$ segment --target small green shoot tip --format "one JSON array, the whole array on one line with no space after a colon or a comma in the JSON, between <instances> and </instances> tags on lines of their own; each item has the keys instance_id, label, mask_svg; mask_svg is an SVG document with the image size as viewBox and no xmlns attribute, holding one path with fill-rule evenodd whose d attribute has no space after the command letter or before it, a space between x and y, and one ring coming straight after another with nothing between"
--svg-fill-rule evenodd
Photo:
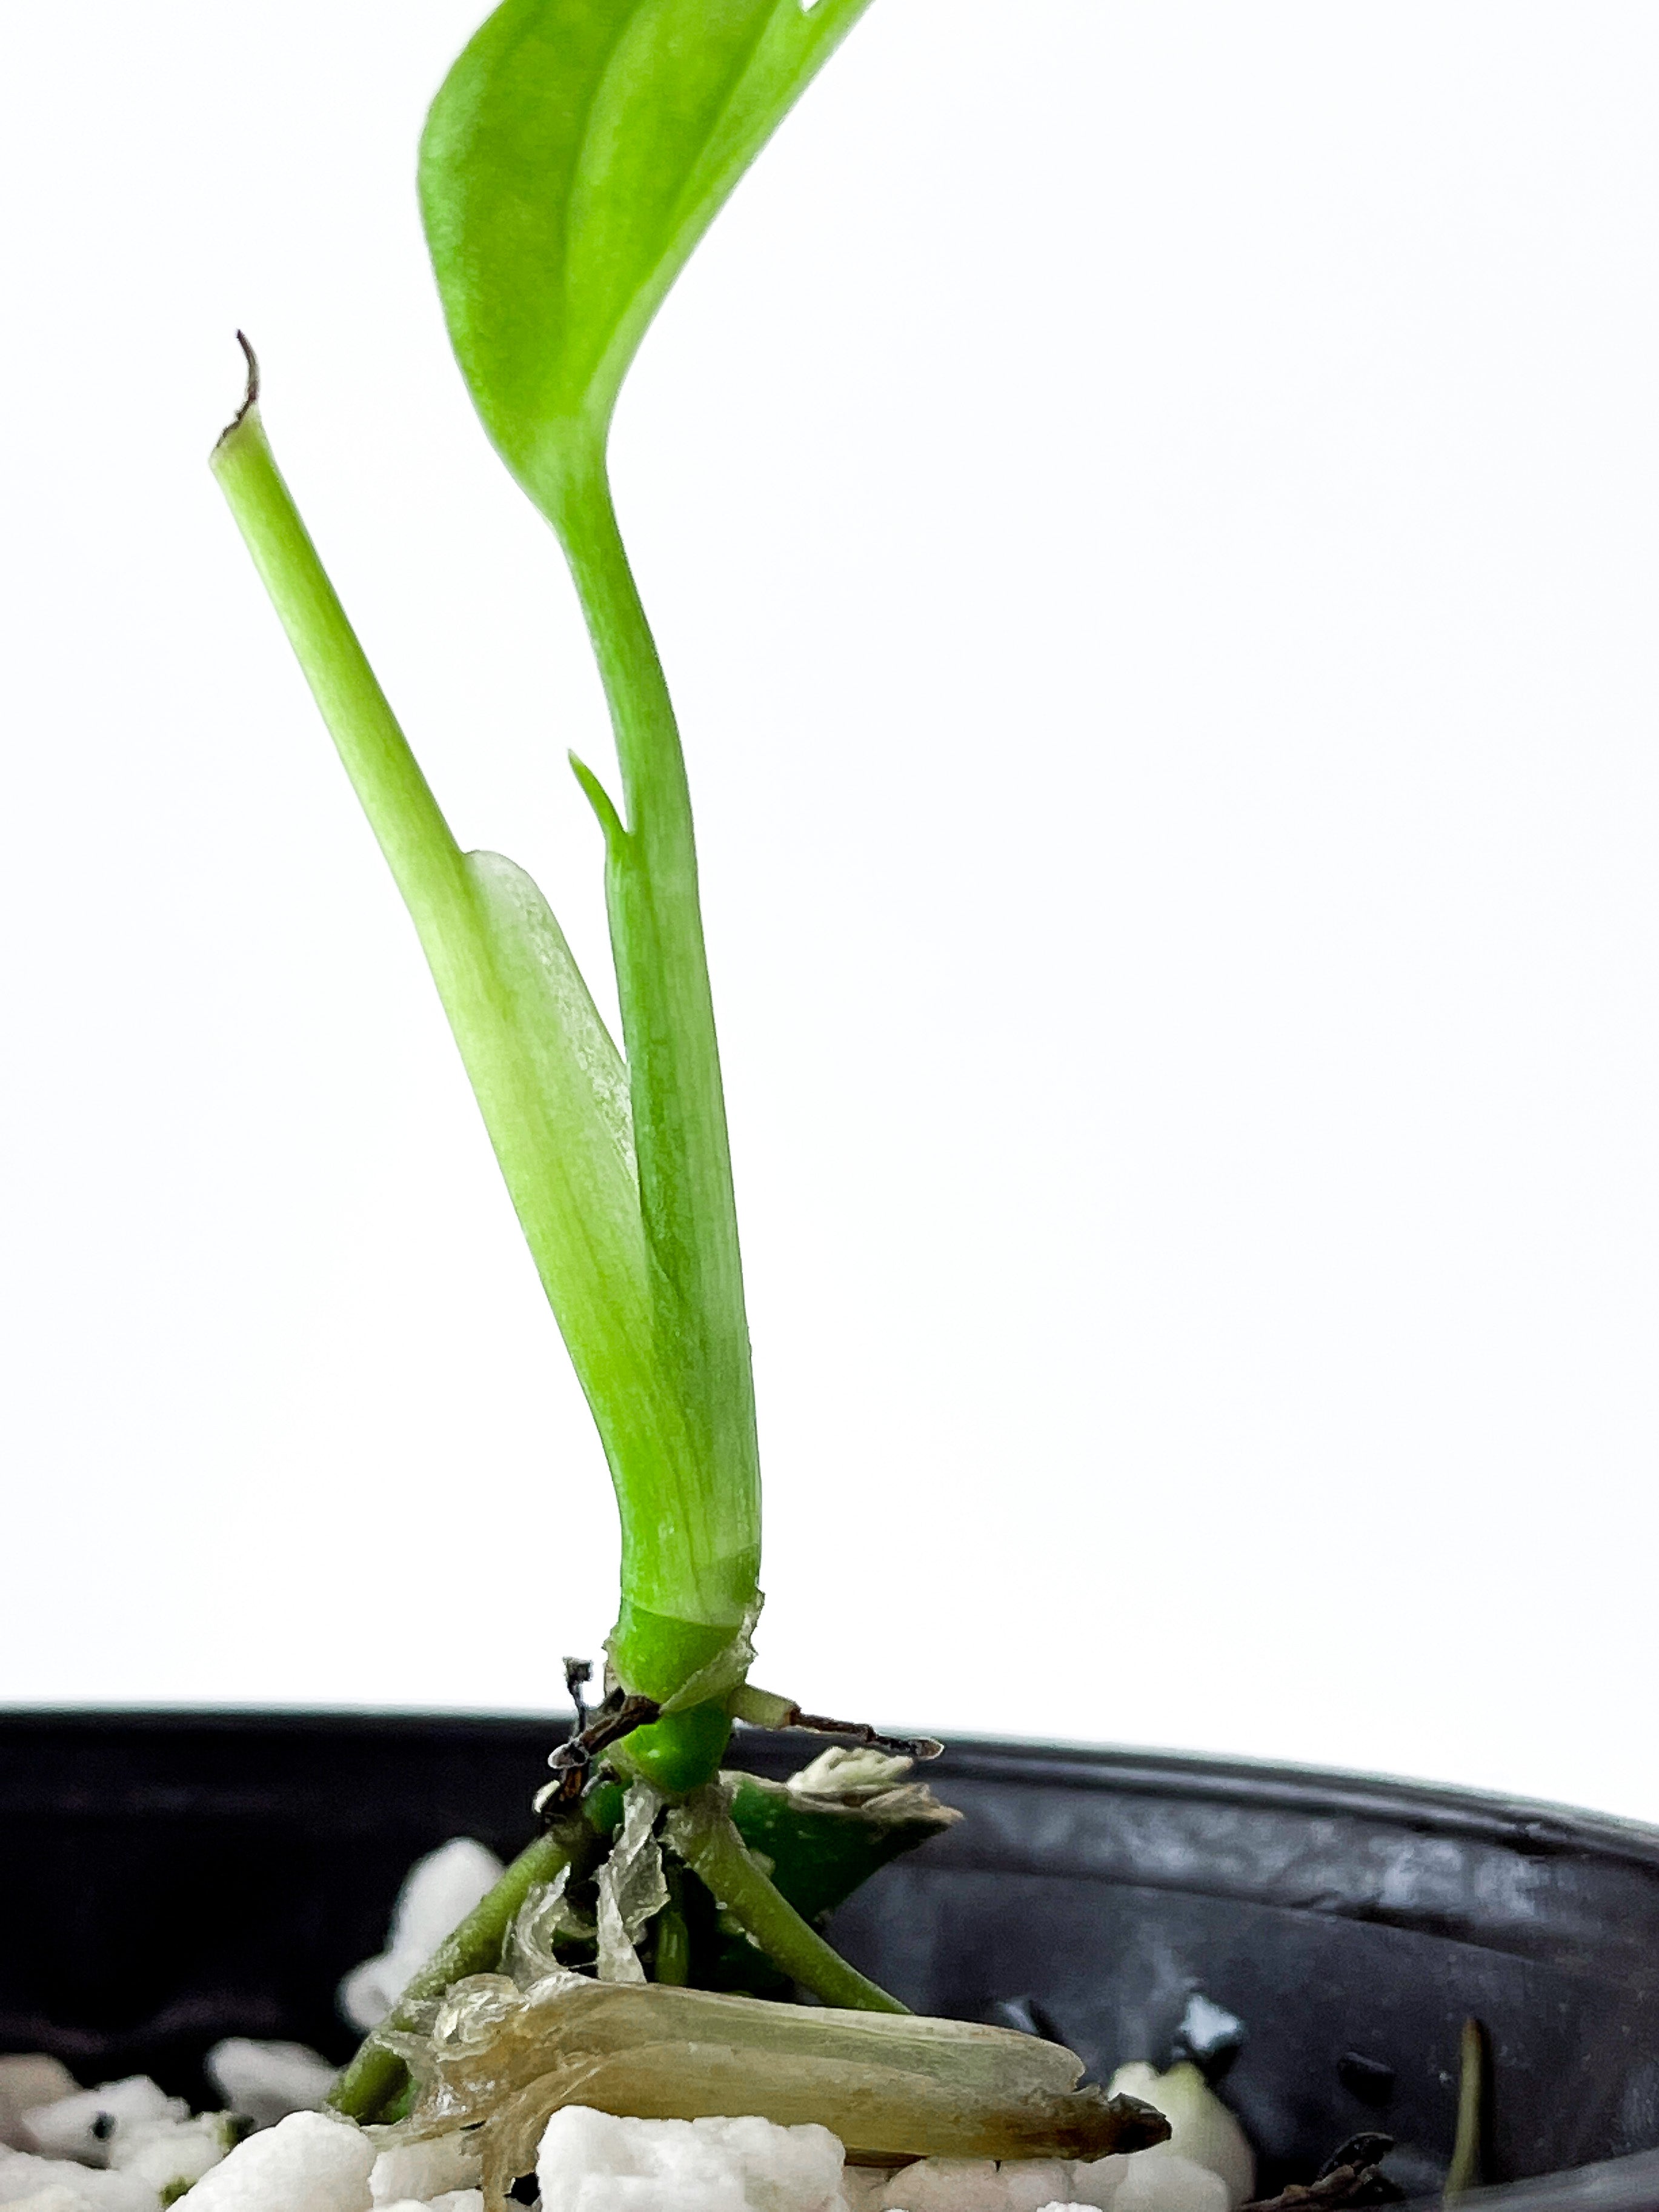
<instances>
[{"instance_id":1,"label":"small green shoot tip","mask_svg":"<svg viewBox=\"0 0 1659 2212\"><path fill-rule=\"evenodd\" d=\"M605 836L608 851L617 852L626 844L627 832L614 803L599 778L574 751L570 750L568 757L573 774L598 819Z\"/></svg>"}]
</instances>

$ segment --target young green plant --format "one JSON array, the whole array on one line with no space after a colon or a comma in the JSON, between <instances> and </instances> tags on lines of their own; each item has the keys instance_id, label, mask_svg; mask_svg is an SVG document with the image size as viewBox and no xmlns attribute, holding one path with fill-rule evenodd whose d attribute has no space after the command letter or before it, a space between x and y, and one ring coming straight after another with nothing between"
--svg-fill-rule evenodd
<instances>
[{"instance_id":1,"label":"young green plant","mask_svg":"<svg viewBox=\"0 0 1659 2212\"><path fill-rule=\"evenodd\" d=\"M276 466L259 419L257 377L213 464L414 919L510 1192L603 1441L623 1522L621 1602L610 1659L623 1686L665 1709L629 1747L635 1765L672 1790L689 1789L714 1772L759 1604L760 1487L752 1380L723 1095L702 932L691 811L674 711L611 509L605 450L618 387L653 314L693 246L765 139L866 3L860 0L506 0L469 44L433 103L420 153L422 210L454 349L486 431L562 544L586 614L611 708L620 777L619 804L580 761L572 764L605 834L606 896L627 1061L615 1051L546 901L511 861L459 849L342 610Z\"/></svg>"},{"instance_id":2,"label":"young green plant","mask_svg":"<svg viewBox=\"0 0 1659 2212\"><path fill-rule=\"evenodd\" d=\"M720 1070L702 933L691 810L675 714L611 508L605 453L617 393L651 318L699 238L773 129L867 3L857 0L505 0L469 44L433 102L420 152L421 208L453 348L486 432L562 544L588 623L616 735L619 797L574 757L571 763L604 832L606 899L626 1059L617 1053L546 900L525 872L499 855L459 849L348 621L276 464L260 419L258 368L250 349L247 400L216 447L212 464L413 919L512 1198L603 1442L623 1526L620 1607L609 1658L637 1728L608 1753L616 1765L688 1807L686 1845L777 1962L835 2004L894 2008L894 2001L844 1966L775 1888L709 1793L737 1710L762 1717L789 1709L747 1689L750 1635L760 1606L760 1479L751 1370ZM450 1978L493 1960L514 1904L582 1849L568 1806L428 1974ZM343 2101L360 2114L378 2107L395 2075L382 2051Z\"/></svg>"}]
</instances>

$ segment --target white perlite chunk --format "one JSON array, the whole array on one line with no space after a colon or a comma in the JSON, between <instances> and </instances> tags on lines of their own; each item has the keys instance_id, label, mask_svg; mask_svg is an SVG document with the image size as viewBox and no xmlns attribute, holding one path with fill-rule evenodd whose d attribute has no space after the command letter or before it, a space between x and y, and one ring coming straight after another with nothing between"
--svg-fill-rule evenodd
<instances>
[{"instance_id":1,"label":"white perlite chunk","mask_svg":"<svg viewBox=\"0 0 1659 2212\"><path fill-rule=\"evenodd\" d=\"M1217 2174L1225 2185L1228 2207L1237 2207L1255 2195L1255 2160L1250 2146L1237 2118L1207 2085L1196 2065L1183 2061L1161 2074L1147 2063L1133 2063L1121 2067L1112 2077L1109 2092L1136 2097L1162 2111L1171 2124L1170 2141L1136 2155L1135 2160L1176 2158L1191 2161Z\"/></svg>"},{"instance_id":2,"label":"white perlite chunk","mask_svg":"<svg viewBox=\"0 0 1659 2212\"><path fill-rule=\"evenodd\" d=\"M185 2192L227 2155L237 2137L237 2124L230 2114L211 2113L185 2121L166 2119L123 2123L117 2126L110 2147L111 2168L141 2179L167 2203Z\"/></svg>"},{"instance_id":3,"label":"white perlite chunk","mask_svg":"<svg viewBox=\"0 0 1659 2212\"><path fill-rule=\"evenodd\" d=\"M268 2127L293 2112L320 2110L337 2069L313 2049L297 2043L231 2038L216 2044L206 2055L205 2071L228 2109L252 2119L257 2127Z\"/></svg>"},{"instance_id":4,"label":"white perlite chunk","mask_svg":"<svg viewBox=\"0 0 1659 2212\"><path fill-rule=\"evenodd\" d=\"M504 1869L494 1853L474 1839L457 1837L416 1863L405 1878L396 1903L386 1953L361 1964L344 1978L339 1990L340 2008L353 2025L365 2032L380 2024L415 1972L490 1889Z\"/></svg>"},{"instance_id":5,"label":"white perlite chunk","mask_svg":"<svg viewBox=\"0 0 1659 2212\"><path fill-rule=\"evenodd\" d=\"M189 2109L184 2100L168 2097L149 2076L132 2076L70 2094L26 2111L21 2118L28 2145L51 2158L73 2160L88 2166L102 2167L112 2163L112 2145L120 2129L139 2124L188 2119Z\"/></svg>"},{"instance_id":6,"label":"white perlite chunk","mask_svg":"<svg viewBox=\"0 0 1659 2212\"><path fill-rule=\"evenodd\" d=\"M414 2198L394 2199L378 2208L376 2212L483 2212L483 2198L481 2188L442 2193L428 2201Z\"/></svg>"},{"instance_id":7,"label":"white perlite chunk","mask_svg":"<svg viewBox=\"0 0 1659 2212\"><path fill-rule=\"evenodd\" d=\"M19 2149L31 2148L31 2142L26 2141L21 2116L29 2109L47 2106L76 2094L79 2085L61 2061L44 2054L21 2054L0 2057L0 2146Z\"/></svg>"},{"instance_id":8,"label":"white perlite chunk","mask_svg":"<svg viewBox=\"0 0 1659 2212\"><path fill-rule=\"evenodd\" d=\"M370 2172L370 2192L375 2208L386 2208L410 2198L429 2204L443 2196L477 2189L482 2180L481 2156L475 2136L456 2130L447 2135L399 2146L380 2152Z\"/></svg>"},{"instance_id":9,"label":"white perlite chunk","mask_svg":"<svg viewBox=\"0 0 1659 2212\"><path fill-rule=\"evenodd\" d=\"M1093 2161L921 2159L889 2174L848 2169L843 2187L853 2212L1228 2212L1225 2186L1217 2175L1189 2159L1143 2152L1132 2155L1115 2154Z\"/></svg>"},{"instance_id":10,"label":"white perlite chunk","mask_svg":"<svg viewBox=\"0 0 1659 2212\"><path fill-rule=\"evenodd\" d=\"M1159 2145L1152 2152L1138 2153L1127 2161L1127 2169L1112 2200L1111 2212L1228 2212L1229 2200L1226 2185L1212 2170L1176 2154L1155 2155L1166 2148Z\"/></svg>"},{"instance_id":11,"label":"white perlite chunk","mask_svg":"<svg viewBox=\"0 0 1659 2212\"><path fill-rule=\"evenodd\" d=\"M1008 2194L995 2160L928 2158L904 2166L889 2177L873 2196L866 2197L866 2212L1008 2212Z\"/></svg>"},{"instance_id":12,"label":"white perlite chunk","mask_svg":"<svg viewBox=\"0 0 1659 2212\"><path fill-rule=\"evenodd\" d=\"M26 2197L9 2200L9 2212L82 2212L80 2202L71 2189L61 2184L52 2184L38 2193Z\"/></svg>"},{"instance_id":13,"label":"white perlite chunk","mask_svg":"<svg viewBox=\"0 0 1659 2212\"><path fill-rule=\"evenodd\" d=\"M234 2139L234 2125L228 2114L210 2114L192 2120L184 2100L169 2097L149 2077L135 2076L33 2105L18 2119L17 2134L45 2155L0 2176L0 2202L22 2203L37 2189L70 2191L78 2204L105 2206L108 2212L139 2212L180 2195L223 2158ZM47 2179L28 2173L30 2166L40 2168Z\"/></svg>"},{"instance_id":14,"label":"white perlite chunk","mask_svg":"<svg viewBox=\"0 0 1659 2212\"><path fill-rule=\"evenodd\" d=\"M57 2200L66 2194L72 2199L74 2212L160 2212L160 2197L137 2177L93 2169L73 2161L52 2159L10 2149L0 2149L0 2205L9 2207L49 2193Z\"/></svg>"},{"instance_id":15,"label":"white perlite chunk","mask_svg":"<svg viewBox=\"0 0 1659 2212\"><path fill-rule=\"evenodd\" d=\"M1073 2161L1071 2166L1070 2198L1073 2203L1095 2209L1095 2212L1108 2212L1131 2161L1128 2154L1113 2154L1092 2161Z\"/></svg>"},{"instance_id":16,"label":"white perlite chunk","mask_svg":"<svg viewBox=\"0 0 1659 2212\"><path fill-rule=\"evenodd\" d=\"M250 2136L200 2180L190 2193L190 2212L371 2212L370 2175L377 2156L371 2140L354 2124L319 2113L300 2112L285 2118L270 2129Z\"/></svg>"},{"instance_id":17,"label":"white perlite chunk","mask_svg":"<svg viewBox=\"0 0 1659 2212\"><path fill-rule=\"evenodd\" d=\"M1075 2197L1072 2161L1031 2160L1005 2162L998 2168L1010 2212L1042 2212L1051 2203L1072 2201Z\"/></svg>"},{"instance_id":18,"label":"white perlite chunk","mask_svg":"<svg viewBox=\"0 0 1659 2212\"><path fill-rule=\"evenodd\" d=\"M626 2119L574 2105L554 2113L542 2138L537 2166L543 2212L846 2212L841 2189L842 2146L829 2130L815 2124L783 2127L757 2118L650 2120Z\"/></svg>"}]
</instances>

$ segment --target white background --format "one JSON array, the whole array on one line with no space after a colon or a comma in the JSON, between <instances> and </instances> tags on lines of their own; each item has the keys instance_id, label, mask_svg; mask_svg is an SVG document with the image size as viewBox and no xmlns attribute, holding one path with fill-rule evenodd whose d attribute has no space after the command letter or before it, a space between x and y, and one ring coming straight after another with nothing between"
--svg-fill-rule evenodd
<instances>
[{"instance_id":1,"label":"white background","mask_svg":"<svg viewBox=\"0 0 1659 2212\"><path fill-rule=\"evenodd\" d=\"M738 1165L767 1463L769 1606L757 1679L818 1705L925 1725L1205 1747L1464 1779L1659 1818L1655 1332L1659 1316L1659 12L1581 0L878 0L720 222L647 343L618 418L617 496L686 725ZM239 322L263 350L272 441L459 833L532 867L594 976L605 969L597 838L562 752L607 758L601 703L557 551L478 431L443 340L410 189L419 119L480 0L97 1L8 11L0 40L8 339L0 352L5 810L2 1698L544 1707L611 1617L615 1540L603 1469L405 921L204 465L240 387Z\"/></svg>"}]
</instances>

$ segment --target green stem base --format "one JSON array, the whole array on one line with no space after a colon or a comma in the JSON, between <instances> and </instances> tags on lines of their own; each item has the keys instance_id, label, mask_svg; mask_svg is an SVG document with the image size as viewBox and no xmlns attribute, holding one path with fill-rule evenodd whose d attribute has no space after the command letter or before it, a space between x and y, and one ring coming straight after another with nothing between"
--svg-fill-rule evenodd
<instances>
[{"instance_id":1,"label":"green stem base","mask_svg":"<svg viewBox=\"0 0 1659 2212\"><path fill-rule=\"evenodd\" d=\"M403 2060L377 2039L383 2031L407 2032L416 2026L419 2008L441 1996L456 1980L496 1966L510 1925L532 1888L548 1882L573 1858L575 1838L561 1829L538 1837L507 1867L493 1887L413 1978L381 2027L368 2037L336 2081L327 2100L331 2109L359 2122L373 2121L403 2088L407 2074Z\"/></svg>"}]
</instances>

